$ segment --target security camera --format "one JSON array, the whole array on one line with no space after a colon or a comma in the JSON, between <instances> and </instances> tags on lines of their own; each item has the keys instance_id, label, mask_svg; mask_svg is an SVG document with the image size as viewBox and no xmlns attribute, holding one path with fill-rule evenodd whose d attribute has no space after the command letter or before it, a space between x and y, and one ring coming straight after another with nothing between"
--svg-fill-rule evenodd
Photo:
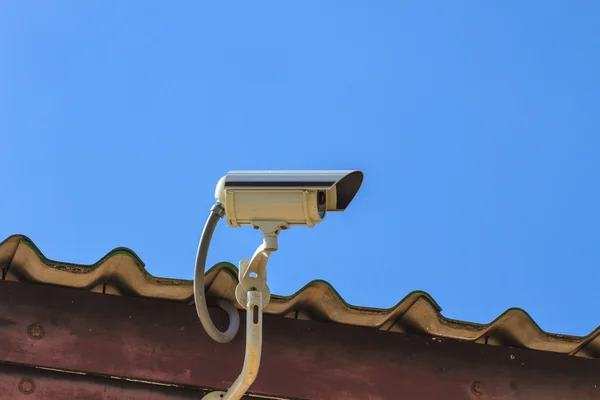
<instances>
[{"instance_id":1,"label":"security camera","mask_svg":"<svg viewBox=\"0 0 600 400\"><path fill-rule=\"evenodd\" d=\"M312 227L323 220L328 212L339 212L345 210L358 192L363 180L363 173L359 171L231 171L220 179L217 185L215 195L217 202L223 205L228 225L234 227L249 225L259 228L259 221L280 221L284 229L288 225L302 225Z\"/></svg>"},{"instance_id":2,"label":"security camera","mask_svg":"<svg viewBox=\"0 0 600 400\"><path fill-rule=\"evenodd\" d=\"M290 226L314 226L322 221L328 212L341 212L347 208L361 187L363 176L362 171L231 171L219 180L215 192L216 203L212 207L201 237L197 252L194 276L194 299L198 316L207 333L216 341L224 343L231 341L239 329L239 315L234 305L226 300L217 300L217 304L229 314L230 324L224 333L213 324L207 308L204 289L204 272L209 245L217 223L224 216L230 227L251 226L262 231L264 239L250 260L240 260L235 296L239 305L246 310L246 354L242 371L227 392L216 391L206 395L202 400L239 400L254 381L258 372L262 349L262 310L270 301L271 293L266 281L266 266L272 252L278 249L278 234Z\"/></svg>"}]
</instances>

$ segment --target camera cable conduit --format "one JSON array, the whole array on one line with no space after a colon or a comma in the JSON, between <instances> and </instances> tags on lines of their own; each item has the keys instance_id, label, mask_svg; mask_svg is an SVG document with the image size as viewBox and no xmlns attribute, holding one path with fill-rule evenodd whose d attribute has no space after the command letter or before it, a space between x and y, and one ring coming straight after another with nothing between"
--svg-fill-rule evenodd
<instances>
[{"instance_id":1,"label":"camera cable conduit","mask_svg":"<svg viewBox=\"0 0 600 400\"><path fill-rule=\"evenodd\" d=\"M204 396L202 400L239 400L256 379L259 369L262 351L263 309L269 303L271 295L270 290L266 282L266 267L270 254L278 249L278 235L281 230L289 228L285 221L255 221L255 227L261 230L264 236L263 243L259 246L250 260L240 260L238 276L239 281L235 291L237 301L246 311L246 343L245 356L242 371L227 392L219 391L212 392ZM194 293L197 312L203 326L209 335L218 342L225 343L233 339L239 329L239 315L233 304L224 300L219 301L219 306L228 312L230 320L229 328L224 332L218 331L208 313L204 291L204 271L208 247L217 222L224 214L224 208L217 202L212 208L201 238L197 257L194 284Z\"/></svg>"}]
</instances>

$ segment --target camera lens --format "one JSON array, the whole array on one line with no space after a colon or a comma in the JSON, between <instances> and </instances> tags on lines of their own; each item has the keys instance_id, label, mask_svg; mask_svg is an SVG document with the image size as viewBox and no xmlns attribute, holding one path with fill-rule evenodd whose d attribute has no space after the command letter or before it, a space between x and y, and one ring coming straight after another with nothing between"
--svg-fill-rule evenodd
<instances>
[{"instance_id":1,"label":"camera lens","mask_svg":"<svg viewBox=\"0 0 600 400\"><path fill-rule=\"evenodd\" d=\"M320 191L319 193L318 191L317 197L318 205L320 206L324 206L326 203L326 194L324 191Z\"/></svg>"},{"instance_id":2,"label":"camera lens","mask_svg":"<svg viewBox=\"0 0 600 400\"><path fill-rule=\"evenodd\" d=\"M318 191L320 192L317 192L317 203L319 215L321 219L324 218L326 211L326 192L322 191Z\"/></svg>"}]
</instances>

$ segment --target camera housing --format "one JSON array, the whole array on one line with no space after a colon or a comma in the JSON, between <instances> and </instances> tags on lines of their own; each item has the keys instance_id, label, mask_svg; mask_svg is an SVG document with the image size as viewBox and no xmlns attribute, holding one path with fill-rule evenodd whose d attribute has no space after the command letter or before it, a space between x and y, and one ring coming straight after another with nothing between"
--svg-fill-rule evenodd
<instances>
[{"instance_id":1,"label":"camera housing","mask_svg":"<svg viewBox=\"0 0 600 400\"><path fill-rule=\"evenodd\" d=\"M215 193L216 200L224 207L228 226L237 227L248 225L256 227L267 221L276 221L281 225L314 227L317 223L322 222L328 212L341 212L347 208L360 188L363 180L363 172L356 170L326 170L304 171L268 170L264 171L231 171L219 180Z\"/></svg>"}]
</instances>

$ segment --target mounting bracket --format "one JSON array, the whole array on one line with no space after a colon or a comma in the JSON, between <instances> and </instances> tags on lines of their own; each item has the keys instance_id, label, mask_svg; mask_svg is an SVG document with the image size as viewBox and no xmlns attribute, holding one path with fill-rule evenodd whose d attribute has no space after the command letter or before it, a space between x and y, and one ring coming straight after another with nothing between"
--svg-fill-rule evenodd
<instances>
[{"instance_id":1,"label":"mounting bracket","mask_svg":"<svg viewBox=\"0 0 600 400\"><path fill-rule=\"evenodd\" d=\"M239 282L235 289L236 298L240 305L246 309L246 345L245 356L242 371L227 392L219 391L212 392L204 396L202 400L239 400L246 392L256 378L260 365L262 351L263 309L269 303L271 295L270 290L266 282L266 267L270 254L278 249L278 234L283 229L287 229L288 225L282 221L256 221L255 226L263 232L264 238L263 243L259 246L250 260L240 260L238 276Z\"/></svg>"}]
</instances>

